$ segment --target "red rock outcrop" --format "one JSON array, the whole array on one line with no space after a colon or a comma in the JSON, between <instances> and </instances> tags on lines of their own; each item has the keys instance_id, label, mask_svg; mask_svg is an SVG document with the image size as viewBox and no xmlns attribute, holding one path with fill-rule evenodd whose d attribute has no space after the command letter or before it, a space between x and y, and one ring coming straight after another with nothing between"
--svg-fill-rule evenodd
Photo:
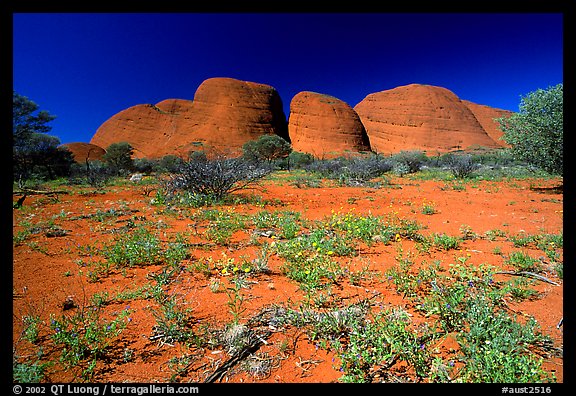
<instances>
[{"instance_id":1,"label":"red rock outcrop","mask_svg":"<svg viewBox=\"0 0 576 396\"><path fill-rule=\"evenodd\" d=\"M184 147L186 152L201 147L208 150L227 151L235 155L241 153L242 145L248 141L257 139L264 134L276 134L288 140L286 117L284 113L281 99L276 89L268 85L251 82L241 81L230 78L212 78L204 81L198 88L194 97L192 113L190 117L194 120L195 125L188 130L193 142Z\"/></svg>"},{"instance_id":2,"label":"red rock outcrop","mask_svg":"<svg viewBox=\"0 0 576 396\"><path fill-rule=\"evenodd\" d=\"M187 156L190 151L211 150L230 155L241 154L242 145L248 141L253 140L264 134L277 134L288 139L286 117L283 111L282 101L276 89L268 85L227 78L212 78L204 81L197 90L193 100L168 99L153 105L136 105L118 113L102 124L90 142L106 148L112 143L123 141L130 143L134 147L135 157L157 158L169 154Z\"/></svg>"},{"instance_id":3,"label":"red rock outcrop","mask_svg":"<svg viewBox=\"0 0 576 396\"><path fill-rule=\"evenodd\" d=\"M353 108L343 101L332 96L308 91L304 91L295 95L290 104L290 115L288 125L289 135L293 150L311 154L318 158L329 158L371 150L365 128Z\"/></svg>"},{"instance_id":4,"label":"red rock outcrop","mask_svg":"<svg viewBox=\"0 0 576 396\"><path fill-rule=\"evenodd\" d=\"M418 84L412 84L368 95L354 107L366 129L372 150L384 154L393 154L403 150L422 150L428 154L441 153L459 149L465 150L477 147L493 148L502 147L485 130L471 109L452 92L445 88Z\"/></svg>"},{"instance_id":5,"label":"red rock outcrop","mask_svg":"<svg viewBox=\"0 0 576 396\"><path fill-rule=\"evenodd\" d=\"M61 147L64 147L71 151L73 156L74 160L79 163L84 163L87 161L102 160L102 158L106 152L103 148L94 144L81 142L74 142L72 143L62 144Z\"/></svg>"},{"instance_id":6,"label":"red rock outcrop","mask_svg":"<svg viewBox=\"0 0 576 396\"><path fill-rule=\"evenodd\" d=\"M488 135L498 144L503 147L511 147L506 142L501 139L503 132L499 127L499 124L494 119L503 117L507 117L513 114L513 111L504 110L474 103L466 100L461 100L472 112Z\"/></svg>"},{"instance_id":7,"label":"red rock outcrop","mask_svg":"<svg viewBox=\"0 0 576 396\"><path fill-rule=\"evenodd\" d=\"M166 111L157 105L142 104L133 106L114 115L100 126L92 138L91 143L106 148L113 143L124 142L130 143L134 149L134 157L139 158L145 157L152 158L161 157L167 154L176 154L173 143L183 125L183 117L180 117L180 113ZM170 103L180 103L180 107L191 106L183 103L191 101L177 100L171 100ZM164 108L174 109L175 105L171 108L167 106Z\"/></svg>"}]
</instances>

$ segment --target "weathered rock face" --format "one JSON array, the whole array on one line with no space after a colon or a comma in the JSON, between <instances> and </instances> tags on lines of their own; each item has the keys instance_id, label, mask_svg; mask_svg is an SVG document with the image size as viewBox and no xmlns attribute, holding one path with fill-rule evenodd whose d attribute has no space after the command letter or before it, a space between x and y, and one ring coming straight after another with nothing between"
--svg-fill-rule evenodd
<instances>
[{"instance_id":1,"label":"weathered rock face","mask_svg":"<svg viewBox=\"0 0 576 396\"><path fill-rule=\"evenodd\" d=\"M332 96L308 91L304 91L295 95L290 104L290 114L288 126L289 135L293 150L311 154L318 158L329 158L366 151L370 151L369 143L365 128L353 108L346 103Z\"/></svg>"},{"instance_id":2,"label":"weathered rock face","mask_svg":"<svg viewBox=\"0 0 576 396\"><path fill-rule=\"evenodd\" d=\"M157 158L169 154L187 156L190 151L205 150L216 151L229 155L241 154L242 145L248 141L253 140L264 134L277 134L288 139L286 117L284 113L281 99L277 91L271 86L227 78L212 78L203 82L197 90L193 101L180 99L168 99L153 105L136 105L118 113L102 124L90 142L106 148L112 143L124 141L129 143L134 147L135 157Z\"/></svg>"},{"instance_id":3,"label":"weathered rock face","mask_svg":"<svg viewBox=\"0 0 576 396\"><path fill-rule=\"evenodd\" d=\"M134 156L138 158L146 157L155 158L168 154L178 154L174 147L174 139L179 137L178 135L183 126L184 117L179 116L182 113L165 111L157 105L141 104L130 107L116 114L101 125L91 140L91 143L106 148L113 143L124 142L130 143L134 149ZM162 101L158 104L172 103L172 106L164 106L164 109L176 111L175 103L179 103L179 107L191 107L191 101L178 100Z\"/></svg>"},{"instance_id":4,"label":"weathered rock face","mask_svg":"<svg viewBox=\"0 0 576 396\"><path fill-rule=\"evenodd\" d=\"M79 163L84 163L87 161L102 160L102 158L106 152L103 148L93 144L81 142L74 142L72 143L62 144L61 147L64 147L71 151L75 161Z\"/></svg>"},{"instance_id":5,"label":"weathered rock face","mask_svg":"<svg viewBox=\"0 0 576 396\"><path fill-rule=\"evenodd\" d=\"M499 123L493 120L496 118L507 117L513 114L513 112L474 103L466 100L461 100L472 112L488 135L498 144L503 147L510 147L506 142L501 139L503 132L499 127Z\"/></svg>"},{"instance_id":6,"label":"weathered rock face","mask_svg":"<svg viewBox=\"0 0 576 396\"><path fill-rule=\"evenodd\" d=\"M186 152L201 147L207 150L213 149L225 152L228 151L234 155L241 154L242 145L248 141L257 139L264 134L276 134L288 140L286 117L284 113L282 101L277 91L272 86L251 82L241 81L229 78L212 78L204 81L199 87L194 97L193 106L190 117L194 124L189 126L186 134L194 139L185 148Z\"/></svg>"},{"instance_id":7,"label":"weathered rock face","mask_svg":"<svg viewBox=\"0 0 576 396\"><path fill-rule=\"evenodd\" d=\"M496 148L501 146L487 132L468 106L453 93L445 88L418 84L413 84L371 94L354 107L366 129L372 150L384 154L393 154L403 150L421 150L429 154L440 153L458 149L468 149L474 147Z\"/></svg>"}]
</instances>

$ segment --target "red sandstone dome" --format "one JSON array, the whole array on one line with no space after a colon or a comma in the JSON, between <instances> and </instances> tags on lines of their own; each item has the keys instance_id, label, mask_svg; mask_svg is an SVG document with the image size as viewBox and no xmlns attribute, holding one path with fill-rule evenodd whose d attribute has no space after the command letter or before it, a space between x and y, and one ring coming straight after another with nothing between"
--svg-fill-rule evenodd
<instances>
[{"instance_id":1,"label":"red sandstone dome","mask_svg":"<svg viewBox=\"0 0 576 396\"><path fill-rule=\"evenodd\" d=\"M503 132L500 128L498 122L494 120L497 118L508 117L513 114L513 112L474 103L466 100L461 101L471 110L486 132L492 139L504 147L509 147L509 145L502 140Z\"/></svg>"},{"instance_id":2,"label":"red sandstone dome","mask_svg":"<svg viewBox=\"0 0 576 396\"><path fill-rule=\"evenodd\" d=\"M72 154L75 161L79 163L84 163L87 161L102 160L102 158L106 152L103 148L98 146L94 144L81 142L75 142L71 143L63 144L60 146L67 148Z\"/></svg>"},{"instance_id":3,"label":"red sandstone dome","mask_svg":"<svg viewBox=\"0 0 576 396\"><path fill-rule=\"evenodd\" d=\"M497 134L484 116L491 117L491 112L460 100L455 94L445 88L418 84L412 84L370 94L354 107L366 129L372 150L379 153L392 154L404 150L422 150L429 154L446 152L459 149L465 150L478 147L491 148L503 147L503 142L493 139ZM482 122L476 117L475 112L480 115ZM486 127L491 130L491 134L487 133ZM495 116L502 110L495 110Z\"/></svg>"},{"instance_id":4,"label":"red sandstone dome","mask_svg":"<svg viewBox=\"0 0 576 396\"><path fill-rule=\"evenodd\" d=\"M186 158L191 151L212 151L235 156L241 154L243 144L266 134L276 134L291 142L295 151L308 152L319 158L325 158L370 150L384 154L393 154L403 150L421 150L431 154L460 149L507 147L501 138L502 134L495 119L512 113L462 100L446 88L417 84L413 84L370 94L353 108L344 102L332 96L306 91L296 94L290 104L290 118L287 124L280 96L274 88L268 85L227 78L209 78L198 87L193 100L181 99L168 99L155 104L143 104L130 107L111 117L98 128L90 143L104 149L113 143L128 142L135 148L135 157L158 158L171 153Z\"/></svg>"},{"instance_id":5,"label":"red sandstone dome","mask_svg":"<svg viewBox=\"0 0 576 396\"><path fill-rule=\"evenodd\" d=\"M185 122L178 112L166 112L156 105L142 104L133 106L118 113L113 116L100 126L91 140L91 143L107 148L113 143L124 142L130 143L134 149L134 156L138 158L145 157L154 158L169 154L176 154L173 142L178 136ZM171 103L180 102L190 102L179 100L172 100ZM180 107L187 107L183 103Z\"/></svg>"},{"instance_id":6,"label":"red sandstone dome","mask_svg":"<svg viewBox=\"0 0 576 396\"><path fill-rule=\"evenodd\" d=\"M196 124L189 129L189 136L194 138L193 142L185 147L185 151L193 150L197 145L208 149L213 148L217 150L228 151L234 154L241 154L242 145L251 140L255 140L265 134L276 134L288 140L286 120L281 99L276 89L268 85L251 82L241 81L229 78L212 78L203 82L198 89L194 97L192 113L190 117Z\"/></svg>"},{"instance_id":7,"label":"red sandstone dome","mask_svg":"<svg viewBox=\"0 0 576 396\"><path fill-rule=\"evenodd\" d=\"M197 90L193 100L173 99L165 100L154 105L147 104L134 106L122 111L103 123L92 138L91 143L104 147L122 141L130 143L135 149L135 157L158 158L168 154L187 156L190 151L212 150L231 155L241 154L242 145L250 140L254 140L264 134L277 134L288 139L286 120L281 99L276 89L268 85L227 78L212 78L204 81Z\"/></svg>"},{"instance_id":8,"label":"red sandstone dome","mask_svg":"<svg viewBox=\"0 0 576 396\"><path fill-rule=\"evenodd\" d=\"M332 96L308 91L303 91L294 96L290 104L290 114L288 128L291 143L295 151L311 154L318 158L328 158L366 151L370 151L368 137L360 119L354 110L346 103Z\"/></svg>"}]
</instances>

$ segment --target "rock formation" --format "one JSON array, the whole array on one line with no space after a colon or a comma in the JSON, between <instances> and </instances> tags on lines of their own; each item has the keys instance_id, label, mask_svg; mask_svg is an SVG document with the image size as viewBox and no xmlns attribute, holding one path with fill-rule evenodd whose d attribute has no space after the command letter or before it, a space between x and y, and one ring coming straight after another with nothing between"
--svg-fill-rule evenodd
<instances>
[{"instance_id":1,"label":"rock formation","mask_svg":"<svg viewBox=\"0 0 576 396\"><path fill-rule=\"evenodd\" d=\"M290 114L288 126L289 135L293 150L311 154L318 158L328 158L366 151L370 151L368 137L357 113L346 103L332 96L308 91L304 91L295 95L290 104Z\"/></svg>"},{"instance_id":2,"label":"rock formation","mask_svg":"<svg viewBox=\"0 0 576 396\"><path fill-rule=\"evenodd\" d=\"M490 136L472 110L453 93L446 88L417 84L412 84L368 95L354 107L366 129L372 150L384 154L392 154L404 150L421 150L429 154L441 153L459 149L465 150L477 147L495 148L502 146ZM482 123L487 124L485 119Z\"/></svg>"},{"instance_id":3,"label":"rock formation","mask_svg":"<svg viewBox=\"0 0 576 396\"><path fill-rule=\"evenodd\" d=\"M73 157L76 162L84 164L87 161L102 160L103 155L107 152L103 148L94 144L81 142L74 142L72 143L63 144L60 146L66 148L72 153Z\"/></svg>"},{"instance_id":4,"label":"rock formation","mask_svg":"<svg viewBox=\"0 0 576 396\"><path fill-rule=\"evenodd\" d=\"M496 142L503 147L510 147L507 143L501 139L503 132L499 127L499 124L494 119L503 117L507 117L513 114L513 112L474 103L466 100L461 100L472 112L488 135Z\"/></svg>"},{"instance_id":5,"label":"rock formation","mask_svg":"<svg viewBox=\"0 0 576 396\"><path fill-rule=\"evenodd\" d=\"M211 78L203 82L199 87L194 97L193 106L191 117L195 124L188 129L189 136L193 138L192 144L185 146L185 150L189 151L199 146L209 149L228 151L237 154L241 153L242 145L248 141L257 139L264 134L276 134L288 140L287 126L282 101L276 89L268 85L251 82L240 81L230 78Z\"/></svg>"},{"instance_id":6,"label":"rock formation","mask_svg":"<svg viewBox=\"0 0 576 396\"><path fill-rule=\"evenodd\" d=\"M176 154L173 143L183 125L183 117L179 117L181 113L165 111L157 105L141 104L133 106L118 113L102 124L91 139L91 143L107 148L111 143L128 142L134 149L134 157L139 158L145 157L152 158L160 157L167 154ZM186 107L183 100L171 100L172 103L181 102L180 107ZM174 107L167 107L173 110Z\"/></svg>"},{"instance_id":7,"label":"rock formation","mask_svg":"<svg viewBox=\"0 0 576 396\"><path fill-rule=\"evenodd\" d=\"M155 104L140 104L124 110L111 117L98 128L90 143L104 150L112 143L127 142L133 146L136 157L158 158L171 153L186 158L190 152L200 150L234 156L242 154L242 145L265 134L276 134L291 142L294 150L312 154L319 159L368 151L386 154L393 154L403 150L421 150L430 155L461 149L507 147L506 143L499 138L503 135L494 119L511 114L511 112L473 103L459 98L448 89L427 85L413 84L370 94L353 108L346 103L332 96L306 91L298 93L290 103L290 117L287 123L279 93L272 86L228 78L209 78L198 87L193 99L168 99ZM83 148L76 146L79 158L83 158Z\"/></svg>"},{"instance_id":8,"label":"rock formation","mask_svg":"<svg viewBox=\"0 0 576 396\"><path fill-rule=\"evenodd\" d=\"M190 151L213 150L229 155L240 155L243 144L264 134L276 134L288 139L286 118L280 96L274 88L268 85L242 81L230 78L212 78L204 81L198 88L193 100L168 99L153 105L147 104L134 106L120 112L103 123L92 138L91 143L107 148L111 143L123 141L130 143L134 147L135 157L158 158L168 154L180 155L186 157Z\"/></svg>"}]
</instances>

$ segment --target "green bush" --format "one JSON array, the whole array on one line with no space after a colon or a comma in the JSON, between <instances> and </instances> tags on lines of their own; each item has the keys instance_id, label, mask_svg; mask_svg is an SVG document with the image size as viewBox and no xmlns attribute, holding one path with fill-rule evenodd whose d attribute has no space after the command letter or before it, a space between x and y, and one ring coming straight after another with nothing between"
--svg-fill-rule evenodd
<instances>
[{"instance_id":1,"label":"green bush","mask_svg":"<svg viewBox=\"0 0 576 396\"><path fill-rule=\"evenodd\" d=\"M134 169L134 161L132 158L134 151L133 147L127 142L118 142L110 145L106 150L106 152L102 158L113 171L117 174L124 174L130 172Z\"/></svg>"},{"instance_id":2,"label":"green bush","mask_svg":"<svg viewBox=\"0 0 576 396\"><path fill-rule=\"evenodd\" d=\"M518 111L509 116L497 119L504 134L501 138L512 147L512 152L518 158L523 160L552 174L563 175L563 85L562 83L544 90L540 89L531 92L522 98Z\"/></svg>"},{"instance_id":3,"label":"green bush","mask_svg":"<svg viewBox=\"0 0 576 396\"><path fill-rule=\"evenodd\" d=\"M246 142L243 146L243 157L250 161L261 162L265 161L270 165L272 161L288 157L292 150L291 144L281 137L277 135L266 134L261 136L256 140Z\"/></svg>"},{"instance_id":4,"label":"green bush","mask_svg":"<svg viewBox=\"0 0 576 396\"><path fill-rule=\"evenodd\" d=\"M427 161L427 157L423 151L415 150L409 151L401 151L391 157L395 171L401 169L403 173L414 173L418 172Z\"/></svg>"}]
</instances>

